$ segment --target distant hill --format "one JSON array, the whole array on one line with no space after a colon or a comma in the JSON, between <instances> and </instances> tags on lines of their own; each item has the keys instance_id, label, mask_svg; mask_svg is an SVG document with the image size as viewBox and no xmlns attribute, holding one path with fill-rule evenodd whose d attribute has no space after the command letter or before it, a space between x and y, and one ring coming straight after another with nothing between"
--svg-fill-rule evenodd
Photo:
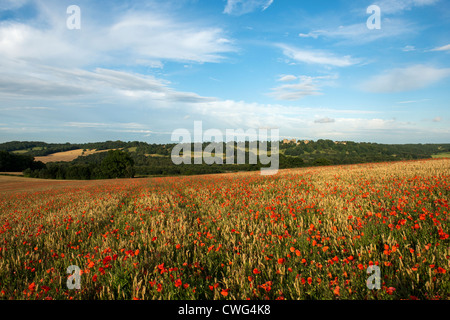
<instances>
[{"instance_id":1,"label":"distant hill","mask_svg":"<svg viewBox=\"0 0 450 320\"><path fill-rule=\"evenodd\" d=\"M21 156L22 166L14 168L17 171L24 170L23 166L30 164L30 158L45 160L46 165L29 165L26 175L36 177L66 179L66 173L70 172L71 179L79 177L83 179L96 179L99 166L108 153L98 151L115 150L119 149L129 154L134 164L134 173L139 176L182 175L258 170L264 166L259 161L255 164L230 164L217 164L175 165L170 158L171 152L175 144L152 144L136 141L129 142L119 141L110 141L78 144L74 143L65 143L59 144L34 141L12 141L0 144L0 150L5 158L7 153L16 156ZM419 159L425 159L433 157L444 157L450 155L450 144L383 144L362 142L322 140L315 141L309 140L285 140L279 142L279 153L280 169L298 167L392 161ZM247 160L251 154L249 150L249 142L245 142L245 156ZM11 169L11 156L8 161L8 169ZM0 158L0 171L15 171L13 170L2 170ZM203 143L203 150L210 143ZM225 143L222 150L226 150Z\"/></svg>"}]
</instances>

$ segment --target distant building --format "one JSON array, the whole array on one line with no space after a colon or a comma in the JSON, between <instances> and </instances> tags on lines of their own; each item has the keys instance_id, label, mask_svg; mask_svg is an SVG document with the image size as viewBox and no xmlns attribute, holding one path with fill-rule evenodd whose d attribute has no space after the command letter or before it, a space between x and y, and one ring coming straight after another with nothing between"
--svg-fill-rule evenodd
<instances>
[{"instance_id":1,"label":"distant building","mask_svg":"<svg viewBox=\"0 0 450 320\"><path fill-rule=\"evenodd\" d=\"M296 143L297 143L297 140L295 139L289 139L291 140L287 139L283 139L283 144Z\"/></svg>"},{"instance_id":2,"label":"distant building","mask_svg":"<svg viewBox=\"0 0 450 320\"><path fill-rule=\"evenodd\" d=\"M283 139L282 143L284 144L288 144L293 143L297 145L299 145L303 142L305 144L307 144L312 141L310 140L304 140L288 139Z\"/></svg>"}]
</instances>

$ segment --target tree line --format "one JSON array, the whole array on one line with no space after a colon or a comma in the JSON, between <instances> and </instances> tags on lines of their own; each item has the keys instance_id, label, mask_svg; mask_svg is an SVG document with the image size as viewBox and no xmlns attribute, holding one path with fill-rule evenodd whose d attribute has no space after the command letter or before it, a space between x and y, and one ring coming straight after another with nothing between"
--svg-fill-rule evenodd
<instances>
[{"instance_id":1,"label":"tree line","mask_svg":"<svg viewBox=\"0 0 450 320\"><path fill-rule=\"evenodd\" d=\"M0 151L0 172L20 172L24 170L29 168L33 170L39 170L45 168L45 164L39 161L34 161L34 157L27 155L18 155L10 153L6 151Z\"/></svg>"},{"instance_id":2,"label":"tree line","mask_svg":"<svg viewBox=\"0 0 450 320\"><path fill-rule=\"evenodd\" d=\"M108 141L104 142L80 144L47 144L43 142L12 142L0 144L0 171L23 171L26 176L31 177L54 179L101 179L145 176L188 175L260 170L263 166L259 161L255 164L249 164L248 160L254 150L249 151L250 144L247 140L243 145L246 160L244 164L213 164L187 164L175 165L170 157L174 144L150 144L143 142ZM300 141L293 143L279 143L279 169L301 167L405 160L430 158L432 154L450 152L450 144L412 144L394 145L371 143L360 143L348 141L344 143L336 143L330 140L305 141ZM45 164L33 160L33 156L47 150L53 150L64 151L78 148L103 150L112 149L108 151L79 157L71 162L58 162ZM234 152L236 160L238 150L235 145ZM223 150L227 151L227 145L223 143ZM209 144L203 143L202 150ZM12 154L18 150L21 154ZM272 147L269 142L268 151ZM190 150L195 150L192 144Z\"/></svg>"},{"instance_id":3,"label":"tree line","mask_svg":"<svg viewBox=\"0 0 450 320\"><path fill-rule=\"evenodd\" d=\"M61 162L49 163L40 168L28 168L23 171L25 177L48 179L65 179L82 180L101 179L124 178L133 178L135 174L134 162L129 153L119 150L109 150L100 162L85 163L67 162L68 163Z\"/></svg>"}]
</instances>

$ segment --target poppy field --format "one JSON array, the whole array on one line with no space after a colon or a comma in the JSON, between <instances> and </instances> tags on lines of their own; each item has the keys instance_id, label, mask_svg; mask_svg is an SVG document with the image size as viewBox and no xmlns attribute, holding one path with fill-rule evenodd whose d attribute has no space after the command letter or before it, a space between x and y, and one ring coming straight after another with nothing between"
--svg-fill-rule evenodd
<instances>
[{"instance_id":1,"label":"poppy field","mask_svg":"<svg viewBox=\"0 0 450 320\"><path fill-rule=\"evenodd\" d=\"M41 190L12 191L0 193L0 299L127 299L202 300L223 299L327 299L431 299L448 300L450 296L450 244L449 233L450 159L441 159L280 170L275 176L262 176L257 172L198 176L130 179L90 185L74 184ZM367 268L372 265L380 267L380 289L369 289ZM80 289L68 289L68 266L78 266Z\"/></svg>"}]
</instances>

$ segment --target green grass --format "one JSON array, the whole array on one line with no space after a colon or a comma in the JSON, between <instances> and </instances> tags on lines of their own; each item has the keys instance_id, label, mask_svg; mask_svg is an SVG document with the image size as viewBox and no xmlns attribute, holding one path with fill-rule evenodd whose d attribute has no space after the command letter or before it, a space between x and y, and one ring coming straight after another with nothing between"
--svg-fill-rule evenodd
<instances>
[{"instance_id":1,"label":"green grass","mask_svg":"<svg viewBox=\"0 0 450 320\"><path fill-rule=\"evenodd\" d=\"M12 153L17 154L24 154L28 152L30 150L26 149L22 149L24 150L18 150L12 151Z\"/></svg>"},{"instance_id":2,"label":"green grass","mask_svg":"<svg viewBox=\"0 0 450 320\"><path fill-rule=\"evenodd\" d=\"M450 158L450 152L444 152L446 153L442 153L434 154L433 153L432 158Z\"/></svg>"}]
</instances>

